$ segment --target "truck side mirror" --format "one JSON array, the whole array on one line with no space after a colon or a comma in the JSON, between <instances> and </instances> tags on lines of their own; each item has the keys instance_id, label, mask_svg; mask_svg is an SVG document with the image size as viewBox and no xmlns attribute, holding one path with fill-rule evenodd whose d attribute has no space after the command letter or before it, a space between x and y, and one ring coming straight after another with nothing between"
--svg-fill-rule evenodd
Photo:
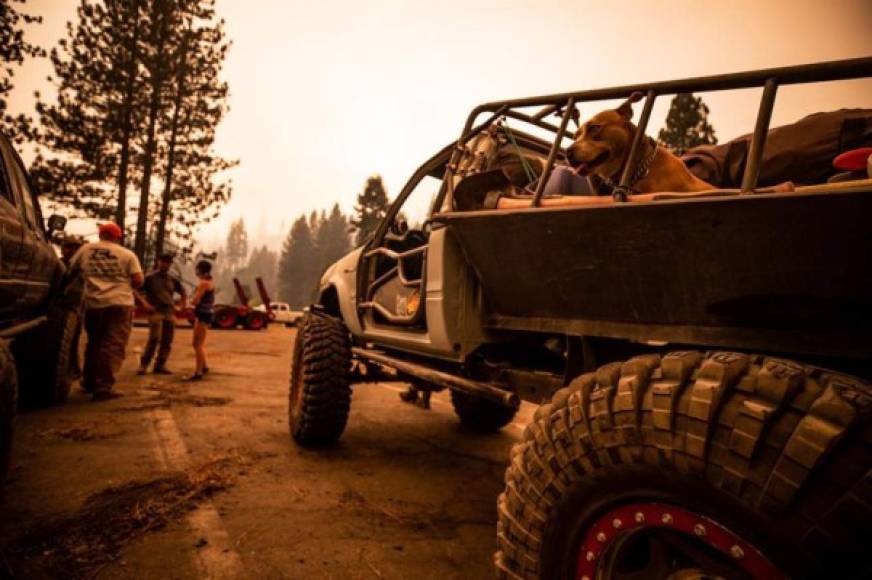
<instances>
[{"instance_id":1,"label":"truck side mirror","mask_svg":"<svg viewBox=\"0 0 872 580\"><path fill-rule=\"evenodd\" d=\"M47 228L50 233L58 231L63 231L67 223L67 218L61 215L54 214L49 217L47 224Z\"/></svg>"}]
</instances>

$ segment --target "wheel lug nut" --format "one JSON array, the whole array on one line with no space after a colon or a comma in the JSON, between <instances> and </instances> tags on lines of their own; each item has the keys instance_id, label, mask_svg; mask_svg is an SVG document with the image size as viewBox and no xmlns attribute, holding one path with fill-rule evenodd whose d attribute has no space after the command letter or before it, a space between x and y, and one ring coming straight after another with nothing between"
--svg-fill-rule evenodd
<instances>
[{"instance_id":1,"label":"wheel lug nut","mask_svg":"<svg viewBox=\"0 0 872 580\"><path fill-rule=\"evenodd\" d=\"M730 553L732 557L736 559L740 559L744 557L744 553L740 546L736 545L733 545L730 549Z\"/></svg>"},{"instance_id":2,"label":"wheel lug nut","mask_svg":"<svg viewBox=\"0 0 872 580\"><path fill-rule=\"evenodd\" d=\"M597 541L604 543L607 539L607 535L603 532L599 532L596 537Z\"/></svg>"},{"instance_id":3,"label":"wheel lug nut","mask_svg":"<svg viewBox=\"0 0 872 580\"><path fill-rule=\"evenodd\" d=\"M595 555L592 551L588 551L586 554L586 560L589 562L593 561L595 557Z\"/></svg>"},{"instance_id":4,"label":"wheel lug nut","mask_svg":"<svg viewBox=\"0 0 872 580\"><path fill-rule=\"evenodd\" d=\"M672 515L667 513L666 513L662 515L661 519L662 523L667 524L665 525L670 525L674 522Z\"/></svg>"},{"instance_id":5,"label":"wheel lug nut","mask_svg":"<svg viewBox=\"0 0 872 580\"><path fill-rule=\"evenodd\" d=\"M621 528L622 524L622 522L620 519L616 518L614 520L613 518L612 524L615 529L617 529Z\"/></svg>"},{"instance_id":6,"label":"wheel lug nut","mask_svg":"<svg viewBox=\"0 0 872 580\"><path fill-rule=\"evenodd\" d=\"M696 524L694 527L694 533L698 536L705 536L707 532L705 527L701 524Z\"/></svg>"},{"instance_id":7,"label":"wheel lug nut","mask_svg":"<svg viewBox=\"0 0 872 580\"><path fill-rule=\"evenodd\" d=\"M636 512L634 516L635 521L640 524L645 522L645 515L641 512Z\"/></svg>"}]
</instances>

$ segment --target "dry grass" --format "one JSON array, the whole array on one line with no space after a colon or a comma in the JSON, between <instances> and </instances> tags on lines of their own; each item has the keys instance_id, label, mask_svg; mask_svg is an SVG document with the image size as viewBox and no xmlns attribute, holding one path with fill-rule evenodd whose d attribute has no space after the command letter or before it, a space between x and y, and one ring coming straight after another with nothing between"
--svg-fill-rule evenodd
<instances>
[{"instance_id":1,"label":"dry grass","mask_svg":"<svg viewBox=\"0 0 872 580\"><path fill-rule=\"evenodd\" d=\"M151 401L160 403L164 406L177 405L188 405L200 407L209 406L220 406L225 405L231 402L231 398L200 395L191 393L190 387L188 385L176 383L156 383L147 388L157 393L151 399Z\"/></svg>"},{"instance_id":2,"label":"dry grass","mask_svg":"<svg viewBox=\"0 0 872 580\"><path fill-rule=\"evenodd\" d=\"M197 504L217 492L228 488L233 482L234 467L240 464L241 458L237 456L215 459L185 472L175 472L159 478L145 481L133 481L106 489L89 497L78 511L71 516L48 521L29 531L8 545L0 554L7 567L6 572L16 578L48 577L55 578L93 578L103 568L115 560L124 547L150 531L161 528L195 508ZM5 572L0 567L0 577Z\"/></svg>"},{"instance_id":3,"label":"dry grass","mask_svg":"<svg viewBox=\"0 0 872 580\"><path fill-rule=\"evenodd\" d=\"M62 439L74 441L89 441L106 439L119 436L124 434L124 430L119 427L114 421L108 420L101 420L103 421L88 423L79 423L67 427L48 429L39 432L38 435L45 439Z\"/></svg>"}]
</instances>

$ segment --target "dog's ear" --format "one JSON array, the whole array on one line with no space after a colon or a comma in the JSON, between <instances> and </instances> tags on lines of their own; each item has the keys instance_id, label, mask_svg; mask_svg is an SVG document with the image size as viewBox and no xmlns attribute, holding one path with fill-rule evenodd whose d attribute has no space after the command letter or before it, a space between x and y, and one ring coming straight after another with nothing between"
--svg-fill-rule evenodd
<instances>
[{"instance_id":1,"label":"dog's ear","mask_svg":"<svg viewBox=\"0 0 872 580\"><path fill-rule=\"evenodd\" d=\"M632 104L639 101L644 97L644 93L637 91L631 94L616 110L616 111L628 120L632 119L633 115Z\"/></svg>"}]
</instances>

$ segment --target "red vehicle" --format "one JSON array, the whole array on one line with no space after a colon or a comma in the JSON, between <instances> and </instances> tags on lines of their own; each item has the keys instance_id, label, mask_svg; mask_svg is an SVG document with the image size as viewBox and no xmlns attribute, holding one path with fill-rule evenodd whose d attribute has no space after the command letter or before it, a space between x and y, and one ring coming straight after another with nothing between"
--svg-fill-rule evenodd
<instances>
[{"instance_id":1,"label":"red vehicle","mask_svg":"<svg viewBox=\"0 0 872 580\"><path fill-rule=\"evenodd\" d=\"M256 310L250 306L248 297L238 278L234 278L233 282L240 305L216 305L213 327L228 330L241 326L248 330L260 330L266 328L270 321L270 317L267 313ZM262 280L259 276L256 280L261 299L269 312L269 298Z\"/></svg>"}]
</instances>

